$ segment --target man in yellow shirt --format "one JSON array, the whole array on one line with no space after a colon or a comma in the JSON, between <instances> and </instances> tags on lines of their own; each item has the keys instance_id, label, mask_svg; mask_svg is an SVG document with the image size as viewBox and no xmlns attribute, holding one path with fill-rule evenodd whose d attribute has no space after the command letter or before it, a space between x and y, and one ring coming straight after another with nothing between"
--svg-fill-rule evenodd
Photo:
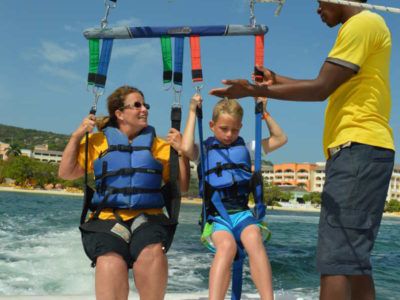
<instances>
[{"instance_id":1,"label":"man in yellow shirt","mask_svg":"<svg viewBox=\"0 0 400 300\"><path fill-rule=\"evenodd\" d=\"M375 293L370 256L380 225L394 162L394 146L392 130L389 125L391 102L389 79L389 69L391 49L391 40L390 33L383 19L378 15L358 7L346 6L319 1L318 12L323 22L330 27L342 24L335 43L316 78L312 80L297 80L281 76L265 68L258 68L264 73L264 82L263 86L253 85L243 79L222 81L230 87L210 90L210 94L221 97L238 98L248 96L256 97L265 96L276 99L296 101L323 101L329 97L325 115L323 146L324 153L327 159L326 170L326 179L322 196L322 205L320 217L317 254L317 266L321 276L320 299L375 299ZM367 2L362 0L354 2Z\"/></svg>"}]
</instances>

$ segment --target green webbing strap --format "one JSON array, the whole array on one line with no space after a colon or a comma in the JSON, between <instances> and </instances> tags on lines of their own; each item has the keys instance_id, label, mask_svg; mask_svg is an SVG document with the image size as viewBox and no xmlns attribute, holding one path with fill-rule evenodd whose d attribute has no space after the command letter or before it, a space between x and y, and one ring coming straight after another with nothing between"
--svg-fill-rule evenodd
<instances>
[{"instance_id":1,"label":"green webbing strap","mask_svg":"<svg viewBox=\"0 0 400 300\"><path fill-rule=\"evenodd\" d=\"M163 68L163 80L164 84L169 83L171 82L172 78L172 55L171 38L167 36L160 37L162 50Z\"/></svg>"},{"instance_id":2,"label":"green webbing strap","mask_svg":"<svg viewBox=\"0 0 400 300\"><path fill-rule=\"evenodd\" d=\"M88 85L94 85L95 83L96 75L98 70L99 60L99 48L100 42L99 44L99 39L89 39L89 64L88 81Z\"/></svg>"}]
</instances>

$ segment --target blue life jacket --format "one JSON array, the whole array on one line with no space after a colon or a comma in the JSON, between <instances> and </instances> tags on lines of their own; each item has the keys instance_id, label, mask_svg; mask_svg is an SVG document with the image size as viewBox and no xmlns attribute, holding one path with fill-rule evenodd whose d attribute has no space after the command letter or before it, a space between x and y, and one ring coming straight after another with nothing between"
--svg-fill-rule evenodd
<instances>
[{"instance_id":1,"label":"blue life jacket","mask_svg":"<svg viewBox=\"0 0 400 300\"><path fill-rule=\"evenodd\" d=\"M232 144L228 146L223 145L214 137L209 137L204 143L205 150L204 165L205 182L207 187L205 198L209 200L214 192L217 192L220 199L228 211L235 202L239 204L240 208L247 208L249 192L251 192L250 181L252 176L251 167L251 160L249 152L241 136ZM199 186L200 194L202 195L204 188L201 180L199 180Z\"/></svg>"},{"instance_id":2,"label":"blue life jacket","mask_svg":"<svg viewBox=\"0 0 400 300\"><path fill-rule=\"evenodd\" d=\"M94 170L96 191L92 200L92 208L96 208L101 202L101 208L128 208L132 209L161 208L165 205L164 199L161 190L163 165L154 158L151 151L155 135L155 131L153 127L147 125L139 134L130 145L127 136L118 129L113 127L108 127L103 131L106 137L109 148L94 161Z\"/></svg>"}]
</instances>

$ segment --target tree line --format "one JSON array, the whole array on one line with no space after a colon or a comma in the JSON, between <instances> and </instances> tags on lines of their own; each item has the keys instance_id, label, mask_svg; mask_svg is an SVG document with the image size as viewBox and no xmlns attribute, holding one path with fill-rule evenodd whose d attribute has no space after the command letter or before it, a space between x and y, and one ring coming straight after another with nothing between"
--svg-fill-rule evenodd
<instances>
[{"instance_id":1,"label":"tree line","mask_svg":"<svg viewBox=\"0 0 400 300\"><path fill-rule=\"evenodd\" d=\"M83 178L75 180L63 180L58 177L58 164L42 162L25 156L14 154L6 161L0 160L0 183L2 183L8 178L15 181L15 185L23 187L40 188L45 188L47 184L59 185L63 188L70 188L81 189L83 185ZM264 182L264 200L267 205L272 206L280 206L279 202L289 202L293 195L292 193L283 191L279 186L271 185ZM308 202L315 206L321 205L321 193L316 192L312 192L303 195L303 202ZM191 177L189 190L187 196L192 197L198 197L198 179ZM400 201L392 199L386 203L385 211L390 212L396 212L400 211ZM89 184L93 186L94 181L91 175L89 178ZM254 202L251 195L249 201Z\"/></svg>"},{"instance_id":2,"label":"tree line","mask_svg":"<svg viewBox=\"0 0 400 300\"><path fill-rule=\"evenodd\" d=\"M83 185L83 179L73 180L72 181L60 179L58 176L58 165L51 163L41 162L29 157L17 155L18 156L10 156L8 161L0 160L0 183L4 183L7 178L13 180L16 185L25 188L44 188L50 184L55 185L59 184L63 188L69 188L67 187L81 189Z\"/></svg>"}]
</instances>

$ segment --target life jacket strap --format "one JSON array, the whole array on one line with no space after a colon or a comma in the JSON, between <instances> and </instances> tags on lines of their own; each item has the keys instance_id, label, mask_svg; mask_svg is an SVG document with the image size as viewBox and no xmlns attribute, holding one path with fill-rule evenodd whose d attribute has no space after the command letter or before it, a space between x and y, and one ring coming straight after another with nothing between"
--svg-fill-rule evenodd
<instances>
[{"instance_id":1,"label":"life jacket strap","mask_svg":"<svg viewBox=\"0 0 400 300\"><path fill-rule=\"evenodd\" d=\"M119 144L121 145L110 145L107 151L108 152L116 151L123 152L127 152L131 153L134 151L140 151L147 150L151 151L151 147L141 146L137 146L125 145Z\"/></svg>"},{"instance_id":2,"label":"life jacket strap","mask_svg":"<svg viewBox=\"0 0 400 300\"><path fill-rule=\"evenodd\" d=\"M131 175L135 173L139 173L158 174L162 174L162 172L161 170L145 168L123 168L116 171L111 171L102 173L100 176L95 176L95 180L102 180L108 177L117 176L122 176Z\"/></svg>"},{"instance_id":3,"label":"life jacket strap","mask_svg":"<svg viewBox=\"0 0 400 300\"><path fill-rule=\"evenodd\" d=\"M109 195L114 194L118 194L131 195L136 194L153 193L157 193L161 192L161 188L157 189L137 188L130 187L120 188L112 187L108 187L103 191L105 192Z\"/></svg>"},{"instance_id":4,"label":"life jacket strap","mask_svg":"<svg viewBox=\"0 0 400 300\"><path fill-rule=\"evenodd\" d=\"M247 172L251 172L251 170L247 165L243 164L228 163L224 164L217 163L217 167L210 169L205 173L205 175L209 175L213 173L216 173L218 177L221 177L222 175L222 171L225 170L237 169L241 169Z\"/></svg>"}]
</instances>

